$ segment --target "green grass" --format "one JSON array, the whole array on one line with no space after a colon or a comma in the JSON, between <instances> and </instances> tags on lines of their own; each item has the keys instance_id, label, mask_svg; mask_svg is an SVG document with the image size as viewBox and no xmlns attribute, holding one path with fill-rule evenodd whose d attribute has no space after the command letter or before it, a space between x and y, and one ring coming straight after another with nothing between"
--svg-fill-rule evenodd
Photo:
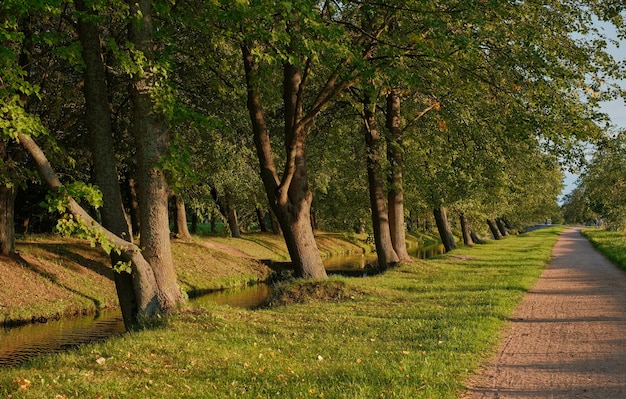
<instances>
[{"instance_id":1,"label":"green grass","mask_svg":"<svg viewBox=\"0 0 626 399\"><path fill-rule=\"evenodd\" d=\"M620 231L610 231L594 228L590 228L588 229L583 229L582 233L592 244L596 248L615 264L626 271L626 232Z\"/></svg>"},{"instance_id":2,"label":"green grass","mask_svg":"<svg viewBox=\"0 0 626 399\"><path fill-rule=\"evenodd\" d=\"M99 397L162 398L455 398L462 392L464 381L478 365L492 354L500 332L515 306L537 279L550 257L551 249L562 228L548 228L470 248L463 248L431 260L406 264L377 276L355 279L333 277L326 282L293 282L293 286L283 285L275 302L283 305L252 311L214 305L189 309L169 319L166 327L129 334L58 355L42 357L20 367L0 370L0 397L25 398L95 398Z\"/></svg>"}]
</instances>

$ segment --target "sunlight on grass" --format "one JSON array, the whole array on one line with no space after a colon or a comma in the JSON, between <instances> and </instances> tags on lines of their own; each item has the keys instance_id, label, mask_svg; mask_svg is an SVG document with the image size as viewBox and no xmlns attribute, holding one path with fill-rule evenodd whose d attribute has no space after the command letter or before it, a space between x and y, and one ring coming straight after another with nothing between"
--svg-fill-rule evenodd
<instances>
[{"instance_id":1,"label":"sunlight on grass","mask_svg":"<svg viewBox=\"0 0 626 399\"><path fill-rule=\"evenodd\" d=\"M618 231L610 231L593 228L589 228L581 231L584 236L589 239L593 246L606 256L611 261L622 269L626 270L626 232Z\"/></svg>"},{"instance_id":2,"label":"sunlight on grass","mask_svg":"<svg viewBox=\"0 0 626 399\"><path fill-rule=\"evenodd\" d=\"M43 357L17 368L0 370L0 396L16 398L143 397L176 398L321 398L455 398L463 389L463 382L494 349L501 329L517 303L537 279L550 257L551 249L562 229L554 227L470 248L463 248L431 260L406 264L380 275L362 278L333 277L327 281L297 282L302 292L309 283L316 287L289 304L251 311L212 304L186 310L171 318L166 327L130 334L59 355Z\"/></svg>"}]
</instances>

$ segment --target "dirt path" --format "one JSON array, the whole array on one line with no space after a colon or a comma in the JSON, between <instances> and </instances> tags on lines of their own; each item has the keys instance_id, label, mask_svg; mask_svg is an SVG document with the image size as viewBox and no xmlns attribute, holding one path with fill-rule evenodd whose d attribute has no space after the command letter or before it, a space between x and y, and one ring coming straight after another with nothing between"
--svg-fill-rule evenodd
<instances>
[{"instance_id":1,"label":"dirt path","mask_svg":"<svg viewBox=\"0 0 626 399\"><path fill-rule=\"evenodd\" d=\"M615 399L626 398L626 273L618 269L593 249L589 243L580 233L580 228L567 229L559 239L553 251L554 258L538 282L527 295L514 314L504 339L493 360L483 368L469 384L469 391L462 397L466 399L507 398L584 398Z\"/></svg>"}]
</instances>

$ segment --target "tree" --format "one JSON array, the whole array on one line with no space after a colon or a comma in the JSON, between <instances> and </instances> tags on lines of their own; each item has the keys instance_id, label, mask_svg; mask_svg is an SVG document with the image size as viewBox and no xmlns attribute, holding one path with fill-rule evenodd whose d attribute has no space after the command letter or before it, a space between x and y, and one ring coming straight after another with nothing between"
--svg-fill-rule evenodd
<instances>
[{"instance_id":1,"label":"tree","mask_svg":"<svg viewBox=\"0 0 626 399\"><path fill-rule=\"evenodd\" d=\"M133 106L133 126L137 152L137 161L139 181L140 239L143 255L152 268L157 285L160 309L166 312L174 310L184 299L178 285L171 253L168 208L169 191L165 173L160 164L161 159L168 149L169 136L163 109L157 108L156 98L160 93L156 93L162 77L158 74L159 66L156 62L158 55L153 48L157 45L153 38L152 4L150 0L129 1L130 13L132 17L129 30L134 49L139 52L144 59L132 76L131 95Z\"/></svg>"},{"instance_id":2,"label":"tree","mask_svg":"<svg viewBox=\"0 0 626 399\"><path fill-rule=\"evenodd\" d=\"M98 18L93 11L87 8L83 0L77 0L75 4L77 10L81 14L77 20L77 29L82 48L82 58L85 65L84 70L85 124L90 136L93 164L93 181L102 193L103 203L101 210L102 226L123 239L132 242L132 234L124 208L118 178L110 112L109 96L98 27L93 21ZM136 322L138 312L131 273L115 272L114 278L120 305L126 327L130 329ZM116 265L123 259L114 251L110 253L112 266Z\"/></svg>"},{"instance_id":3,"label":"tree","mask_svg":"<svg viewBox=\"0 0 626 399\"><path fill-rule=\"evenodd\" d=\"M383 149L381 135L377 127L377 123L375 113L375 105L371 104L369 94L365 94L363 101L363 120L365 139L368 148L367 163L368 184L370 195L370 203L375 241L379 267L385 269L388 265L398 263L400 259L394 248L392 241L389 219L389 214L387 206L383 177L382 164L382 159Z\"/></svg>"},{"instance_id":4,"label":"tree","mask_svg":"<svg viewBox=\"0 0 626 399\"><path fill-rule=\"evenodd\" d=\"M620 130L609 136L604 137L598 144L592 158L581 177L581 183L579 187L582 192L577 193L578 196L584 195L591 211L595 212L598 216L609 229L618 230L626 230L626 201L623 194L626 187L626 137L626 131Z\"/></svg>"},{"instance_id":5,"label":"tree","mask_svg":"<svg viewBox=\"0 0 626 399\"><path fill-rule=\"evenodd\" d=\"M267 9L259 5L236 10L246 16L240 20L243 39L240 43L246 79L248 109L263 182L270 204L279 221L297 276L324 278L326 274L315 241L310 221L312 195L309 184L305 145L307 136L322 110L343 91L354 84L354 77L350 77L345 57L333 56L332 51L347 51L342 42L343 31L334 24L327 23L335 10L328 10L326 2L321 10L305 1L292 4L282 3L269 5ZM282 77L281 89L282 95L284 166L281 177L275 163L275 156L270 139L263 101L261 86L264 76L260 73L266 68L271 70L272 64L261 66L259 60L271 60ZM267 37L267 26L272 26L273 34Z\"/></svg>"}]
</instances>

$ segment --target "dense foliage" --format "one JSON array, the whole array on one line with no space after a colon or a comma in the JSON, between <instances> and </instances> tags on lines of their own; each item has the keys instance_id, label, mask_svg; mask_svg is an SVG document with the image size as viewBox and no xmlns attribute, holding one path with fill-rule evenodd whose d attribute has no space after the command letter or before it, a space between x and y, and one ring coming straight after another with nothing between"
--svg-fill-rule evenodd
<instances>
[{"instance_id":1,"label":"dense foliage","mask_svg":"<svg viewBox=\"0 0 626 399\"><path fill-rule=\"evenodd\" d=\"M31 159L17 144L19 136L36 138L63 182L95 182L104 193L103 222L109 198L120 197L135 231L146 228L151 216L138 224L141 209L163 209L163 199L147 198L148 185L183 199L192 222L222 218L235 236L244 228L275 229L283 232L298 275L324 277L312 238L312 228L374 230L376 241L385 239L380 227L396 231L405 217L409 228L427 225L433 211L447 208L452 220L461 215L479 231L485 229L485 220L496 220L511 228L555 217L562 176L560 163L580 157L579 143L600 138L605 117L597 112L598 102L621 95L619 88L606 83L622 77L624 68L606 52L608 41L598 23L612 24L623 35L622 9L612 2L566 1L550 4L531 1L307 1L118 1L7 0L0 12L0 119L1 135L2 231L24 224L32 215L16 212L26 220L12 221L16 187L31 195L42 190L26 183L34 177ZM587 175L585 191L591 200L590 207L617 228L624 222L616 197L599 189L607 178L593 171L614 172L620 155L609 151L615 141L606 141L603 161L597 159ZM90 74L94 67L105 69L99 79L101 119L110 121L110 130L100 133L113 138L109 159L119 190L107 194L95 161L104 154L104 147L93 146L96 115L87 90L95 87ZM142 245L149 262L161 262L168 247L154 242L163 222L150 233L142 231ZM389 228L380 223L387 218L385 201L389 201L389 215L400 213ZM2 252L11 252L11 232L2 235ZM84 27L97 36L95 41L87 42ZM135 192L139 180L139 208ZM610 186L619 193L618 181Z\"/></svg>"}]
</instances>

